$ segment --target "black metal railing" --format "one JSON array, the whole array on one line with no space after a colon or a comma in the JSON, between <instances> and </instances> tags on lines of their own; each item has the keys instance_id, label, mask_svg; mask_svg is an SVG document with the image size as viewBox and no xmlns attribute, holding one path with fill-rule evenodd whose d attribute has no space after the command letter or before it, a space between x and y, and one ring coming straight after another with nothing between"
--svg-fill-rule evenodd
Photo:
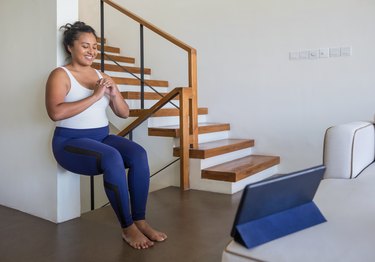
<instances>
[{"instance_id":1,"label":"black metal railing","mask_svg":"<svg viewBox=\"0 0 375 262\"><path fill-rule=\"evenodd\" d=\"M114 63L125 72L130 74L135 78L139 80L140 80L141 83L143 82L143 88L141 84L141 103L142 103L142 100L144 104L144 87L145 85L157 94L162 98L165 96L157 90L146 82L146 81L142 81L142 77L143 76L139 77L137 75L130 71L125 67L120 64L115 60L113 59L104 52L102 55L109 60ZM168 102L171 104L178 109L179 109L179 106L170 101ZM143 90L143 97L142 94L142 88ZM103 68L104 66L104 60L103 62ZM104 72L103 70L102 72ZM142 109L144 109L143 107ZM142 73L142 70L141 71Z\"/></svg>"},{"instance_id":2,"label":"black metal railing","mask_svg":"<svg viewBox=\"0 0 375 262\"><path fill-rule=\"evenodd\" d=\"M133 76L140 80L140 105L141 109L144 109L145 86L145 77L144 56L144 27L141 23L140 26L140 78L134 74L130 72L123 67L116 61L105 54L104 45L104 35L105 37L104 31L105 33L104 24L104 1L100 0L100 16L101 38L101 71L103 72L105 71L104 56L105 56L126 72L131 74ZM146 84L151 89L162 97L163 97L163 95L151 86L148 84ZM174 104L171 102L176 108L180 108Z\"/></svg>"},{"instance_id":3,"label":"black metal railing","mask_svg":"<svg viewBox=\"0 0 375 262\"><path fill-rule=\"evenodd\" d=\"M143 26L144 25L140 24L140 59L141 77L141 99L141 109L144 109L144 83L145 85L144 76L144 37Z\"/></svg>"}]
</instances>

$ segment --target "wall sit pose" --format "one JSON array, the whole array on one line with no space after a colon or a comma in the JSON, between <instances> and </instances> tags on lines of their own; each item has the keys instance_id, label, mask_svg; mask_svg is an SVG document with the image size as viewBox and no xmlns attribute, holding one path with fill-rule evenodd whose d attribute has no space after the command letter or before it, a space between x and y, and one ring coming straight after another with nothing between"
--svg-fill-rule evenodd
<instances>
[{"instance_id":1,"label":"wall sit pose","mask_svg":"<svg viewBox=\"0 0 375 262\"><path fill-rule=\"evenodd\" d=\"M92 64L98 53L96 33L92 27L78 21L73 24L67 24L61 27L64 31L63 43L66 51L70 57L70 62L64 66L56 68L51 72L46 85L46 106L48 114L52 120L56 122L56 126L52 143L53 152L57 162L65 169L78 174L91 176L103 173L103 181L106 194L119 221L122 229L122 238L132 247L138 249L148 248L154 245L154 241L161 242L167 238L166 234L153 229L146 221L146 206L148 194L150 176L147 155L145 150L140 145L125 138L109 134L108 120L105 110L109 106L118 117L125 118L129 117L129 109L114 81L107 75L92 68ZM129 169L127 177L125 168Z\"/></svg>"}]
</instances>

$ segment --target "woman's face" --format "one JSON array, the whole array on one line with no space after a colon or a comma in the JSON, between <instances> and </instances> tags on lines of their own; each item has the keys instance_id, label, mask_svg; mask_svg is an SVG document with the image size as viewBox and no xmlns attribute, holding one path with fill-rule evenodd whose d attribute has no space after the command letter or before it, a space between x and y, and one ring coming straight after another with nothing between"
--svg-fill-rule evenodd
<instances>
[{"instance_id":1,"label":"woman's face","mask_svg":"<svg viewBox=\"0 0 375 262\"><path fill-rule=\"evenodd\" d=\"M91 33L80 33L78 39L73 42L73 46L69 46L68 48L71 53L72 59L72 61L84 66L91 66L96 57L98 52L97 47L97 42L95 36Z\"/></svg>"}]
</instances>

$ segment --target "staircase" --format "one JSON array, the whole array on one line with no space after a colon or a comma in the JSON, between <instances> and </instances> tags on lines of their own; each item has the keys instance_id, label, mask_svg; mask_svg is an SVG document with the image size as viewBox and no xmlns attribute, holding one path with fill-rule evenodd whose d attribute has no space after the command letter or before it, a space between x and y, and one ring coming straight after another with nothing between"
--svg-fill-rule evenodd
<instances>
[{"instance_id":1,"label":"staircase","mask_svg":"<svg viewBox=\"0 0 375 262\"><path fill-rule=\"evenodd\" d=\"M230 138L230 123L213 123L208 121L208 108L198 108L198 147L189 149L190 167L190 188L201 190L231 194L243 189L248 183L255 182L273 175L277 172L277 166L280 162L280 158L276 156L255 155L253 152L255 141L251 139L244 139ZM130 106L130 119L120 123L115 117L109 117L112 124L120 130L124 125L128 124L145 111L140 108L140 81L130 74L122 71L124 70L105 58L105 72L112 77L119 87L124 98ZM179 109L170 104L168 104L154 114L148 120L148 136L153 137L161 137L173 139L174 144L173 157L180 157L179 138L180 134L179 121ZM105 52L109 57L134 74L140 74L140 68L136 67L134 58L122 56L119 48L105 44ZM170 90L168 81L151 79L151 68L145 68L145 78L147 83L163 94L167 94ZM145 108L149 108L161 98L159 94L149 91L145 85ZM100 54L92 67L100 70ZM178 105L179 101L177 97L172 103Z\"/></svg>"}]
</instances>

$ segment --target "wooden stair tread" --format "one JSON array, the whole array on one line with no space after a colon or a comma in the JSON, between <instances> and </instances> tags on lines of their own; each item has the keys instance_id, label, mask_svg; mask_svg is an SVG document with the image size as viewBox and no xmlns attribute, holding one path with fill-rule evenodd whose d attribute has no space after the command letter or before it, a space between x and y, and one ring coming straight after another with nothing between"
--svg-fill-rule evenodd
<instances>
[{"instance_id":1,"label":"wooden stair tread","mask_svg":"<svg viewBox=\"0 0 375 262\"><path fill-rule=\"evenodd\" d=\"M106 56L104 56L105 60L110 61L112 61L108 58L110 58L117 62L129 63L134 64L135 62L135 58L129 57L120 56L116 55L112 55L106 54ZM101 54L99 53L96 58L97 59L101 59Z\"/></svg>"},{"instance_id":2,"label":"wooden stair tread","mask_svg":"<svg viewBox=\"0 0 375 262\"><path fill-rule=\"evenodd\" d=\"M179 135L180 130L179 125L172 125L168 126L154 127L149 127L148 130L148 135L151 136L174 137L179 137L180 133ZM198 133L201 134L217 132L230 130L230 124L226 123L212 123L206 122L208 123L198 123Z\"/></svg>"},{"instance_id":3,"label":"wooden stair tread","mask_svg":"<svg viewBox=\"0 0 375 262\"><path fill-rule=\"evenodd\" d=\"M220 155L247 148L254 146L254 140L246 139L224 139L220 140L198 144L198 148L194 149L194 148L189 149L189 157L191 158L204 159L215 156ZM173 150L173 155L177 158L180 154L180 148L176 146Z\"/></svg>"},{"instance_id":4,"label":"wooden stair tread","mask_svg":"<svg viewBox=\"0 0 375 262\"><path fill-rule=\"evenodd\" d=\"M133 67L125 66L119 67L118 65L110 64L106 64L105 63L104 68L106 71L123 72L125 73L128 72L136 74L140 74L141 73L141 69L138 67ZM101 68L101 64L99 63L94 62L92 65L93 68L100 70ZM144 72L146 75L150 75L151 74L151 70L150 68L146 68L145 67ZM126 71L122 68L124 68L128 71Z\"/></svg>"},{"instance_id":5,"label":"wooden stair tread","mask_svg":"<svg viewBox=\"0 0 375 262\"><path fill-rule=\"evenodd\" d=\"M242 158L231 161L211 167L202 170L202 178L209 179L231 182L236 182L247 177L255 174L280 163L280 157L276 156L251 155Z\"/></svg>"},{"instance_id":6,"label":"wooden stair tread","mask_svg":"<svg viewBox=\"0 0 375 262\"><path fill-rule=\"evenodd\" d=\"M114 83L116 83L120 85L141 85L140 80L139 80L135 78L114 77L111 78L116 82ZM145 80L145 86L149 85L153 87L168 87L169 85L168 81L160 80Z\"/></svg>"},{"instance_id":7,"label":"wooden stair tread","mask_svg":"<svg viewBox=\"0 0 375 262\"><path fill-rule=\"evenodd\" d=\"M100 44L101 42L101 37L97 37L96 40L97 38L97 43ZM107 41L105 37L104 39L104 43L108 42Z\"/></svg>"},{"instance_id":8,"label":"wooden stair tread","mask_svg":"<svg viewBox=\"0 0 375 262\"><path fill-rule=\"evenodd\" d=\"M105 52L118 53L119 55L120 51L120 48L106 45L104 46L104 50ZM101 45L98 45L97 48L98 51L101 52Z\"/></svg>"},{"instance_id":9,"label":"wooden stair tread","mask_svg":"<svg viewBox=\"0 0 375 262\"><path fill-rule=\"evenodd\" d=\"M121 92L121 93L124 99L140 99L141 95L141 92L129 91L128 91ZM147 100L159 100L163 97L158 94L159 93L152 92L144 92L144 98ZM160 93L160 94L164 96L168 94L166 93ZM176 100L178 100L178 95L177 97L173 99Z\"/></svg>"},{"instance_id":10,"label":"wooden stair tread","mask_svg":"<svg viewBox=\"0 0 375 262\"><path fill-rule=\"evenodd\" d=\"M154 114L153 113L152 117L162 117L175 116L179 116L179 109L175 108L163 108L159 110ZM139 117L146 109L130 109L130 117ZM198 108L198 115L203 115L208 114L208 108Z\"/></svg>"}]
</instances>

